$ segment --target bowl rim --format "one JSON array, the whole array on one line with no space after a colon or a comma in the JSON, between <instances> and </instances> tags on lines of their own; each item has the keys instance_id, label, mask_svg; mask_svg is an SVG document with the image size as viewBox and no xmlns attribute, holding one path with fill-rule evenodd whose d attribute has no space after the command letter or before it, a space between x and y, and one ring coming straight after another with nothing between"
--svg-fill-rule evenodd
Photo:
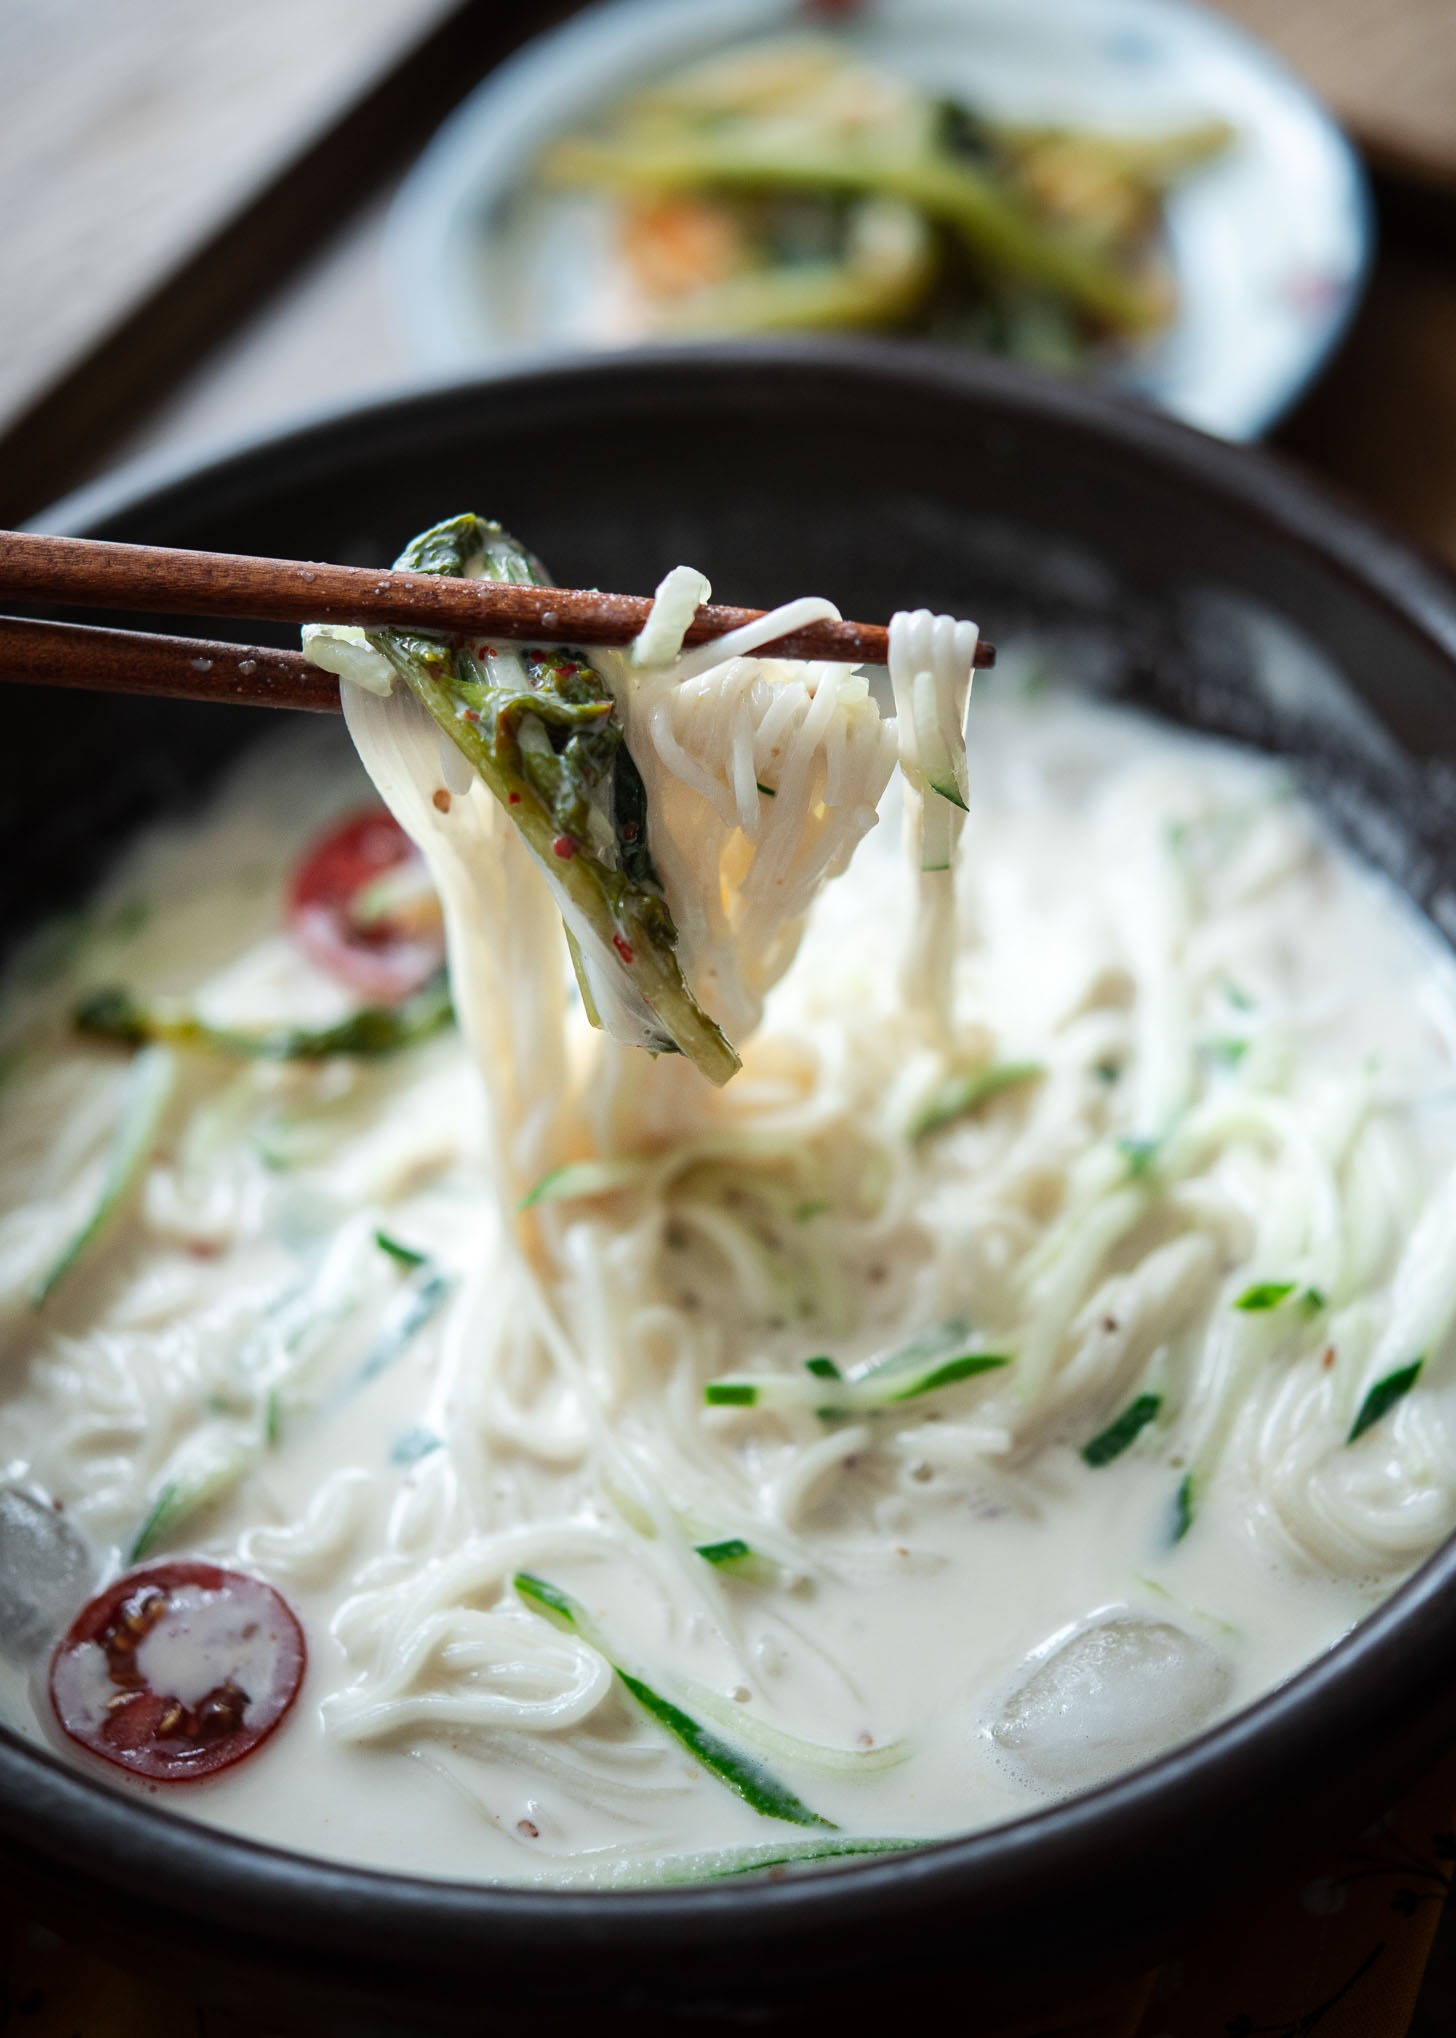
<instances>
[{"instance_id":1,"label":"bowl rim","mask_svg":"<svg viewBox=\"0 0 1456 2038\"><path fill-rule=\"evenodd\" d=\"M997 1916L1070 1879L1088 1886L1122 1864L1163 1855L1184 1836L1279 1791L1282 1777L1320 1762L1346 1764L1373 1727L1409 1730L1408 1769L1435 1755L1440 1724L1419 1717L1420 1693L1436 1676L1456 1680L1456 1538L1452 1538L1332 1648L1247 1707L1142 1768L998 1826L928 1841L916 1852L803 1867L788 1877L607 1891L463 1883L350 1865L242 1838L129 1795L11 1730L0 1727L0 1844L120 1897L140 1891L171 1918L227 1918L238 1931L296 1952L356 1951L362 1938L456 1970L483 1957L488 1924L509 1935L505 1953L524 1962L627 1947L635 1958L838 1934L852 1918L888 1930L947 1900ZM52 505L33 527L75 532L165 517L192 493L245 496L266 473L324 467L363 431L381 448L431 416L473 406L506 418L535 402L568 410L698 401L720 387L750 400L771 385L890 392L914 406L950 402L1095 440L1144 472L1193 490L1344 576L1456 672L1456 584L1386 532L1266 452L1229 445L1108 391L1046 380L1011 364L903 343L784 341L709 345L618 355L567 355L324 409L280 429L245 433L223 448L146 457Z\"/></svg>"}]
</instances>

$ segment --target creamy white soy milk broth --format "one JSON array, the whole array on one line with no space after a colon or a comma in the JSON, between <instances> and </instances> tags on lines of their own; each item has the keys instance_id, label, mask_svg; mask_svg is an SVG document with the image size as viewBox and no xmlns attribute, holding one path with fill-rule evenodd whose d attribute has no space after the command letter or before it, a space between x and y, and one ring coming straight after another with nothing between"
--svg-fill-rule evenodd
<instances>
[{"instance_id":1,"label":"creamy white soy milk broth","mask_svg":"<svg viewBox=\"0 0 1456 2038\"><path fill-rule=\"evenodd\" d=\"M201 1559L273 1586L303 1627L309 1664L293 1710L246 1758L202 1781L111 1778L212 1825L341 1859L462 1879L617 1884L993 1824L1146 1758L1259 1695L1335 1641L1449 1531L1456 1514L1448 1342L1456 1148L1456 992L1447 955L1403 903L1327 838L1275 764L1104 705L985 696L972 709L968 807L944 920L929 923L893 789L810 919L726 1086L593 1033L529 898L506 945L464 882L443 887L470 1047L452 1027L374 1057L244 1058L219 1037L334 1025L360 1002L280 924L280 902L309 842L372 795L317 732L271 744L193 821L155 831L51 956L14 973L0 1114L0 1426L3 1715L23 1732L64 1747L46 1689L49 1652L88 1594L129 1566ZM123 1208L36 1305L36 1294L96 1202L143 1054L165 1057L142 1160ZM72 1030L77 1002L110 985L217 1030L130 1046ZM195 1707L209 1685L166 1622L141 1642L142 1670ZM490 830L486 795L446 759L437 828ZM519 1056L511 1112L482 1100L480 1057ZM945 974L935 1008L906 998L907 970ZM526 861L487 881L541 890ZM711 1741L698 1760L664 1711Z\"/></svg>"}]
</instances>

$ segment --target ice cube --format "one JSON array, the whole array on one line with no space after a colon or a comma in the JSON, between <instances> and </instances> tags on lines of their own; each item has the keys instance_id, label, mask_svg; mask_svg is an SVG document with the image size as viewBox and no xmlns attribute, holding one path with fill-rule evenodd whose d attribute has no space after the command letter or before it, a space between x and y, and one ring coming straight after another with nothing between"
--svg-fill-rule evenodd
<instances>
[{"instance_id":1,"label":"ice cube","mask_svg":"<svg viewBox=\"0 0 1456 2038\"><path fill-rule=\"evenodd\" d=\"M22 1666L55 1641L92 1589L97 1565L83 1536L66 1516L39 1494L15 1485L0 1485L0 1657Z\"/></svg>"},{"instance_id":2,"label":"ice cube","mask_svg":"<svg viewBox=\"0 0 1456 2038\"><path fill-rule=\"evenodd\" d=\"M991 1738L1038 1784L1058 1790L1084 1788L1149 1759L1196 1732L1226 1700L1233 1680L1225 1657L1208 1642L1165 1620L1120 1613L1091 1621L1043 1656L990 1727Z\"/></svg>"}]
</instances>

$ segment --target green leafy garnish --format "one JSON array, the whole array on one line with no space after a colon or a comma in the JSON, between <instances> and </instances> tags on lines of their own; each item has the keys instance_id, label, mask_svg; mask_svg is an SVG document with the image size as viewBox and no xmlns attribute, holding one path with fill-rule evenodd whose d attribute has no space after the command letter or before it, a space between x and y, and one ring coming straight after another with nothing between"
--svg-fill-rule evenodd
<instances>
[{"instance_id":1,"label":"green leafy garnish","mask_svg":"<svg viewBox=\"0 0 1456 2038\"><path fill-rule=\"evenodd\" d=\"M827 1355L816 1355L804 1361L806 1370L815 1377L837 1381L843 1380L844 1375L835 1361Z\"/></svg>"},{"instance_id":2,"label":"green leafy garnish","mask_svg":"<svg viewBox=\"0 0 1456 2038\"><path fill-rule=\"evenodd\" d=\"M909 1134L912 1140L920 1140L973 1113L998 1095L1039 1078L1045 1072L1041 1063L1024 1062L998 1064L973 1072L965 1072L949 1077L938 1086L911 1124Z\"/></svg>"},{"instance_id":3,"label":"green leafy garnish","mask_svg":"<svg viewBox=\"0 0 1456 2038\"><path fill-rule=\"evenodd\" d=\"M583 997L590 1017L602 1002L585 980L595 963L600 984L623 982L657 1028L657 1050L685 1052L714 1083L725 1083L739 1067L737 1054L694 998L676 958L677 931L662 894L650 851L645 792L624 741L612 691L584 655L561 649L520 648L504 681L493 677L492 663L469 648L402 629L368 632L368 638L474 768L531 850L563 908L583 970ZM395 563L401 570L545 585L540 565L498 525L472 514L443 521L412 541Z\"/></svg>"},{"instance_id":4,"label":"green leafy garnish","mask_svg":"<svg viewBox=\"0 0 1456 2038\"><path fill-rule=\"evenodd\" d=\"M1290 1281L1260 1283L1249 1286L1234 1302L1233 1307L1244 1312L1261 1312L1274 1309L1294 1292L1297 1283Z\"/></svg>"},{"instance_id":5,"label":"green leafy garnish","mask_svg":"<svg viewBox=\"0 0 1456 2038\"><path fill-rule=\"evenodd\" d=\"M282 1027L255 1032L212 1026L184 1007L163 1001L148 1005L123 988L107 988L92 994L76 1009L73 1022L82 1034L134 1046L155 1042L237 1058L276 1061L309 1061L344 1055L374 1058L392 1054L426 1039L453 1022L453 1013L446 976L442 970L423 988L397 1005L364 1007L340 1021L322 1028Z\"/></svg>"},{"instance_id":6,"label":"green leafy garnish","mask_svg":"<svg viewBox=\"0 0 1456 2038\"><path fill-rule=\"evenodd\" d=\"M685 1748L706 1770L760 1814L802 1826L816 1826L833 1830L833 1823L814 1812L762 1765L719 1737L640 1678L612 1660L581 1606L556 1586L534 1574L517 1573L513 1582L520 1597L559 1626L581 1635L605 1655L616 1678L643 1710Z\"/></svg>"},{"instance_id":7,"label":"green leafy garnish","mask_svg":"<svg viewBox=\"0 0 1456 2038\"><path fill-rule=\"evenodd\" d=\"M1316 1287L1310 1286L1303 1291L1299 1298L1299 1307L1308 1316L1316 1315L1327 1306L1327 1299L1324 1293Z\"/></svg>"},{"instance_id":8,"label":"green leafy garnish","mask_svg":"<svg viewBox=\"0 0 1456 2038\"><path fill-rule=\"evenodd\" d=\"M1355 1441L1382 1419L1389 1410L1409 1393L1416 1383L1423 1368L1424 1356L1387 1375L1370 1388L1356 1416L1346 1440L1347 1444Z\"/></svg>"},{"instance_id":9,"label":"green leafy garnish","mask_svg":"<svg viewBox=\"0 0 1456 2038\"><path fill-rule=\"evenodd\" d=\"M1099 1468L1113 1461L1131 1445L1144 1428L1154 1420L1162 1406L1162 1397L1151 1392L1137 1396L1126 1409L1082 1448L1081 1456L1090 1467Z\"/></svg>"},{"instance_id":10,"label":"green leafy garnish","mask_svg":"<svg viewBox=\"0 0 1456 2038\"><path fill-rule=\"evenodd\" d=\"M1170 1540L1175 1544L1181 1541L1187 1534L1193 1523L1195 1511L1195 1490L1193 1477L1191 1473L1184 1476L1174 1497Z\"/></svg>"}]
</instances>

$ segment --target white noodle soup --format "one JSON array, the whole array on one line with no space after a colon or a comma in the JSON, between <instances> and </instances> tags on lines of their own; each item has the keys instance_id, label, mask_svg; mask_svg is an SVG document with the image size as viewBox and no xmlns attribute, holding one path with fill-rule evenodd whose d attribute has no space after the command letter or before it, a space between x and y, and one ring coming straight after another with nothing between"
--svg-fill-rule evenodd
<instances>
[{"instance_id":1,"label":"white noodle soup","mask_svg":"<svg viewBox=\"0 0 1456 2038\"><path fill-rule=\"evenodd\" d=\"M133 1566L212 1565L274 1588L307 1637L308 1673L279 1730L207 1781L118 1783L221 1828L342 1860L470 1880L614 1887L942 1835L1000 1822L1143 1761L1266 1691L1337 1640L1456 1523L1449 1331L1456 1304L1456 989L1448 953L1401 899L1328 837L1277 763L1105 704L984 687L971 707L968 798L928 852L935 765L890 786L894 733L858 676L743 658L690 710L682 671L626 715L675 916L689 917L691 844L716 812L723 879L683 951L722 964L704 998L743 1064L729 1082L591 1030L538 868L402 686L386 700L347 688L351 726L382 792L420 842L443 903L460 1031L429 1014L395 1052L256 1056L237 1043L338 1026L361 1003L280 917L306 844L373 796L335 737L310 730L265 744L195 819L154 830L86 912L11 974L0 1129L0 1653L5 1719L61 1746L46 1681L50 1652L88 1594ZM77 1004L124 983L136 1009L173 1014L145 1044L76 1033ZM837 704L795 794L763 729L808 727L822 688ZM194 1706L210 1700L171 1621L142 1643ZM124 1622L86 1644L87 1715L127 1649ZM748 935L761 886L802 875L790 917ZM811 873L794 864L810 822L822 832Z\"/></svg>"}]
</instances>

